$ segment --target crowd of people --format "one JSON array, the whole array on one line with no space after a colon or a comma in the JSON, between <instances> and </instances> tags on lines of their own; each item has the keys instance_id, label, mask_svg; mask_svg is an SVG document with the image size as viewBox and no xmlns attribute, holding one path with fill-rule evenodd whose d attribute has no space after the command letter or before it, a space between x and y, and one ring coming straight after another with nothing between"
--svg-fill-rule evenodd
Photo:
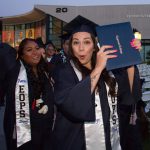
<instances>
[{"instance_id":1,"label":"crowd of people","mask_svg":"<svg viewBox=\"0 0 150 150\"><path fill-rule=\"evenodd\" d=\"M140 80L138 70L135 65L117 69L110 71L105 70L108 59L115 59L117 50L113 48L113 45L103 45L98 48L95 30L96 24L90 21L84 21L85 18L81 17L78 21L74 19L75 24L69 23L71 31L66 34L61 36L62 40L62 48L58 54L52 40L44 44L41 38L34 39L28 38L23 39L19 45L17 52L14 48L4 43L0 43L0 66L1 70L0 77L0 102L2 106L5 102L4 128L7 150L142 150L142 142L138 117L138 112L137 105L141 98ZM131 46L140 49L141 45L140 41L133 39Z\"/></svg>"}]
</instances>

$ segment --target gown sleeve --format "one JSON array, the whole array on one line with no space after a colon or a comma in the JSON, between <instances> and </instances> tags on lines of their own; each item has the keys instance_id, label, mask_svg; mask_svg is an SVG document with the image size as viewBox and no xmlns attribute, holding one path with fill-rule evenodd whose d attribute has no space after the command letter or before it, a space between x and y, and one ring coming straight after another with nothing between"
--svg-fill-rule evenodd
<instances>
[{"instance_id":1,"label":"gown sleeve","mask_svg":"<svg viewBox=\"0 0 150 150\"><path fill-rule=\"evenodd\" d=\"M67 68L68 67L61 67L56 69L54 77L53 77L55 82L54 86L55 102L58 108L58 111L60 111L68 118L74 121L91 121L95 120L95 103L93 97L93 95L91 95L91 83L90 78L89 76L84 79L81 81L80 82L76 80L76 75L71 67Z\"/></svg>"},{"instance_id":2,"label":"gown sleeve","mask_svg":"<svg viewBox=\"0 0 150 150\"><path fill-rule=\"evenodd\" d=\"M5 81L6 79L5 78L11 69L15 66L16 62L16 50L7 44L3 43L0 43L0 105L3 105L4 103L4 99L5 93L4 86L6 81Z\"/></svg>"},{"instance_id":3,"label":"gown sleeve","mask_svg":"<svg viewBox=\"0 0 150 150\"><path fill-rule=\"evenodd\" d=\"M138 69L135 65L135 67L134 78L132 90L132 92L131 94L130 88L128 76L127 71L125 68L121 69L114 70L113 73L115 77L118 84L118 99L121 104L129 105L136 104L141 98L141 92L140 79Z\"/></svg>"},{"instance_id":4,"label":"gown sleeve","mask_svg":"<svg viewBox=\"0 0 150 150\"><path fill-rule=\"evenodd\" d=\"M1 43L0 46L0 84L2 81L2 79L3 81L8 71L12 69L16 63L16 50L7 44L3 43Z\"/></svg>"}]
</instances>

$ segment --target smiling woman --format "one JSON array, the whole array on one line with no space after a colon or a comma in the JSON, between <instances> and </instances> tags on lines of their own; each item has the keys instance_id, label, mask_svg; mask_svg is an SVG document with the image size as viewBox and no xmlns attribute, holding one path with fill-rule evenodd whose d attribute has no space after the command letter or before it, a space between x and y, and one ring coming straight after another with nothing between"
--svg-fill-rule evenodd
<instances>
[{"instance_id":1,"label":"smiling woman","mask_svg":"<svg viewBox=\"0 0 150 150\"><path fill-rule=\"evenodd\" d=\"M31 149L44 150L51 150L51 133L53 121L53 92L52 85L48 77L48 73L43 64L46 65L46 63L42 63L41 52L39 47L34 39L30 39L26 38L20 43L18 51L18 56L17 60L11 58L13 65L9 71L6 71L9 64L6 65L6 60L0 63L4 63L6 67L1 70L5 72L5 77L0 80L3 84L2 90L4 88L4 96L6 96L6 107L4 123L4 129L6 138L7 150L27 150ZM15 57L8 53L7 58Z\"/></svg>"}]
</instances>

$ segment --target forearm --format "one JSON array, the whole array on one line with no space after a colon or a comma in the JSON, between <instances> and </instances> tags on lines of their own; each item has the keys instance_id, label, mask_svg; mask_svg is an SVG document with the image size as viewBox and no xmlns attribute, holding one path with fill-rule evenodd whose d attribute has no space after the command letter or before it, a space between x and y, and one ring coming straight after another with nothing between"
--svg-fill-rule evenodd
<instances>
[{"instance_id":1,"label":"forearm","mask_svg":"<svg viewBox=\"0 0 150 150\"><path fill-rule=\"evenodd\" d=\"M94 69L90 75L91 81L91 92L92 94L95 89L98 81L101 75L102 71Z\"/></svg>"},{"instance_id":2,"label":"forearm","mask_svg":"<svg viewBox=\"0 0 150 150\"><path fill-rule=\"evenodd\" d=\"M134 78L134 74L135 70L134 66L130 66L132 67L127 68L128 79L129 79L130 90L132 93L133 84Z\"/></svg>"}]
</instances>

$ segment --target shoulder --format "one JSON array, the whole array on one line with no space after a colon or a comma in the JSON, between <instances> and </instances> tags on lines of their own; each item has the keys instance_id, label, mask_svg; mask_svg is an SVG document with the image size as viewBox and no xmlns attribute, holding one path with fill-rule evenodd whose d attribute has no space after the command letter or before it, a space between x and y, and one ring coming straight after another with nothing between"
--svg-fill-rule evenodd
<instances>
[{"instance_id":1,"label":"shoulder","mask_svg":"<svg viewBox=\"0 0 150 150\"><path fill-rule=\"evenodd\" d=\"M72 71L72 65L71 67L70 63L63 63L65 64L60 64L55 67L53 73L67 73L71 71Z\"/></svg>"},{"instance_id":2,"label":"shoulder","mask_svg":"<svg viewBox=\"0 0 150 150\"><path fill-rule=\"evenodd\" d=\"M56 54L51 58L54 59L61 59L61 54L59 53L60 54Z\"/></svg>"},{"instance_id":3,"label":"shoulder","mask_svg":"<svg viewBox=\"0 0 150 150\"><path fill-rule=\"evenodd\" d=\"M68 79L74 77L75 75L75 74L72 67L69 62L67 63L61 64L56 66L54 70L53 71L52 75L53 79L60 78L64 78Z\"/></svg>"},{"instance_id":4,"label":"shoulder","mask_svg":"<svg viewBox=\"0 0 150 150\"><path fill-rule=\"evenodd\" d=\"M61 55L59 54L57 54L53 56L51 62L52 63L56 64L54 63L58 64L57 63L59 64L61 60L62 61Z\"/></svg>"}]
</instances>

